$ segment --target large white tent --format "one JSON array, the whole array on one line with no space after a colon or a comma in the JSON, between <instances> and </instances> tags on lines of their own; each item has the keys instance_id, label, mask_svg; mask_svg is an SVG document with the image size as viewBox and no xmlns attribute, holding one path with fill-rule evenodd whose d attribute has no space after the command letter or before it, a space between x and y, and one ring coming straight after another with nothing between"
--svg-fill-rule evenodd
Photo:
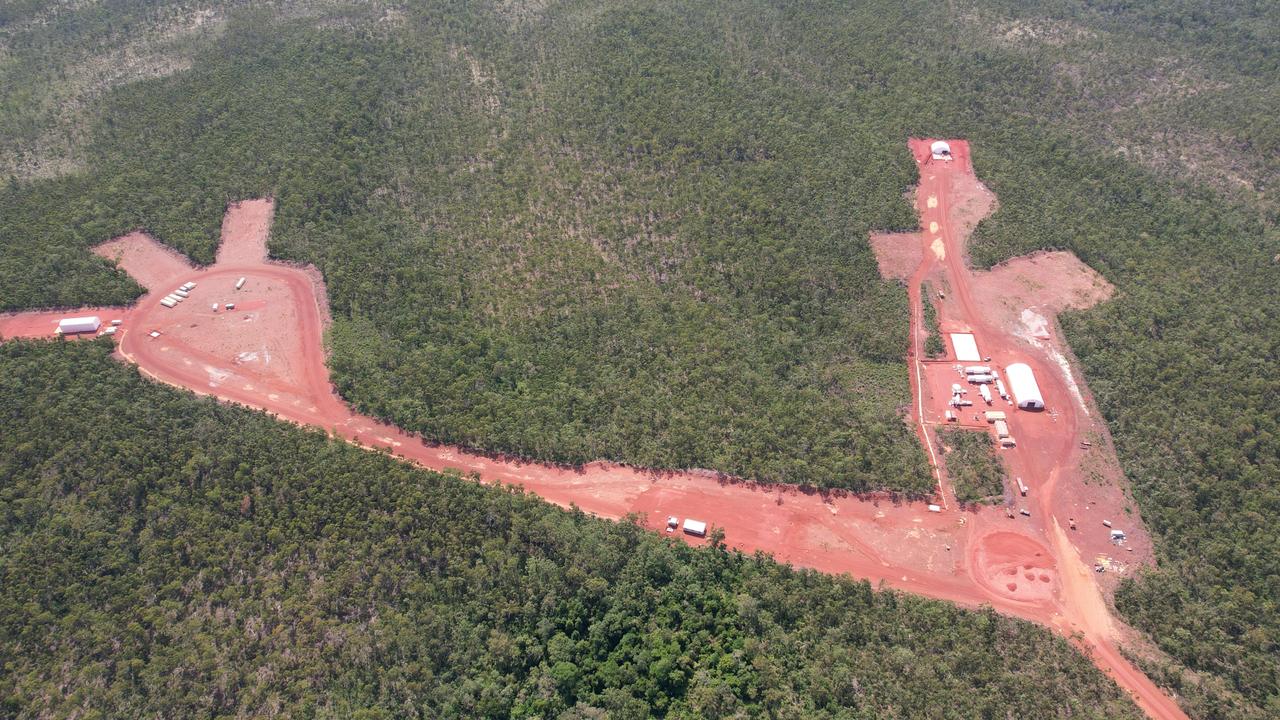
<instances>
[{"instance_id":1,"label":"large white tent","mask_svg":"<svg viewBox=\"0 0 1280 720\"><path fill-rule=\"evenodd\" d=\"M67 318L60 320L58 329L61 334L70 334L97 331L101 324L99 316L87 316L85 317Z\"/></svg>"},{"instance_id":2,"label":"large white tent","mask_svg":"<svg viewBox=\"0 0 1280 720\"><path fill-rule=\"evenodd\" d=\"M1017 406L1024 409L1043 409L1045 405L1040 390L1030 367L1023 363L1015 363L1006 367L1006 375Z\"/></svg>"},{"instance_id":3,"label":"large white tent","mask_svg":"<svg viewBox=\"0 0 1280 720\"><path fill-rule=\"evenodd\" d=\"M939 139L931 144L931 151L933 159L950 160L952 156L950 147L948 143Z\"/></svg>"}]
</instances>

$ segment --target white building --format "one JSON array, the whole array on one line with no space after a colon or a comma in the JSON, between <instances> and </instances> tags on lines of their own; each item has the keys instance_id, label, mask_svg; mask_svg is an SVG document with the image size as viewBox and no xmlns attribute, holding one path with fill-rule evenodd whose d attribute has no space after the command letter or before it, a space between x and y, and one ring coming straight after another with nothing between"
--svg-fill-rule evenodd
<instances>
[{"instance_id":1,"label":"white building","mask_svg":"<svg viewBox=\"0 0 1280 720\"><path fill-rule=\"evenodd\" d=\"M1015 401L1019 408L1028 409L1041 409L1045 407L1043 397L1030 367L1023 363L1016 363L1006 367L1006 376Z\"/></svg>"},{"instance_id":2,"label":"white building","mask_svg":"<svg viewBox=\"0 0 1280 720\"><path fill-rule=\"evenodd\" d=\"M99 316L85 316L87 317L66 318L59 321L58 332L62 334L70 334L90 332L96 332L101 324Z\"/></svg>"}]
</instances>

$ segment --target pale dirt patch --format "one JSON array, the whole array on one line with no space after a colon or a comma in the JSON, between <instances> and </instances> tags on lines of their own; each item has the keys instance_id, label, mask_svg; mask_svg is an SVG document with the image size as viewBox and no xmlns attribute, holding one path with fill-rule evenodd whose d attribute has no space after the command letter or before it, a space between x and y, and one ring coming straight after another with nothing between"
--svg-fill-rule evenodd
<instances>
[{"instance_id":1,"label":"pale dirt patch","mask_svg":"<svg viewBox=\"0 0 1280 720\"><path fill-rule=\"evenodd\" d=\"M221 242L218 250L216 264L221 265L259 264L267 259L267 240L274 210L274 200L269 198L243 201L231 205L226 214L222 230Z\"/></svg>"},{"instance_id":2,"label":"pale dirt patch","mask_svg":"<svg viewBox=\"0 0 1280 720\"><path fill-rule=\"evenodd\" d=\"M990 271L975 273L972 293L983 307L991 309L1003 327L1024 332L1037 329L1028 326L1041 325L1039 329L1047 338L1048 324L1045 319L1068 309L1083 310L1109 299L1114 295L1114 287L1098 273L1069 252L1045 251L1015 258L994 267ZM1040 318L1025 315L1028 310Z\"/></svg>"},{"instance_id":3,"label":"pale dirt patch","mask_svg":"<svg viewBox=\"0 0 1280 720\"><path fill-rule=\"evenodd\" d=\"M113 262L150 291L171 291L184 282L187 276L196 270L195 266L183 255L142 232L135 232L103 243L93 248L94 253Z\"/></svg>"},{"instance_id":4,"label":"pale dirt patch","mask_svg":"<svg viewBox=\"0 0 1280 720\"><path fill-rule=\"evenodd\" d=\"M881 276L887 279L907 280L916 270L922 260L922 236L917 233L873 233L870 237L870 243L876 257Z\"/></svg>"}]
</instances>

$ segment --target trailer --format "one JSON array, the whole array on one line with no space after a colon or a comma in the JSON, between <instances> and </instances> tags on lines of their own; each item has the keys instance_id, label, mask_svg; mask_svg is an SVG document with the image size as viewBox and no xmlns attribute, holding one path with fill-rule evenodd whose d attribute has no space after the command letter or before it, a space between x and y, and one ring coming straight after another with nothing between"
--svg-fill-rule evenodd
<instances>
[{"instance_id":1,"label":"trailer","mask_svg":"<svg viewBox=\"0 0 1280 720\"><path fill-rule=\"evenodd\" d=\"M1001 398L1005 400L1009 400L1009 395L1002 380L997 378L995 382L998 393Z\"/></svg>"},{"instance_id":2,"label":"trailer","mask_svg":"<svg viewBox=\"0 0 1280 720\"><path fill-rule=\"evenodd\" d=\"M992 374L992 369L988 366L976 365L974 366L966 366L964 369L965 374L970 375L981 375Z\"/></svg>"},{"instance_id":3,"label":"trailer","mask_svg":"<svg viewBox=\"0 0 1280 720\"><path fill-rule=\"evenodd\" d=\"M1028 488L1020 476L1016 479L1020 494L1025 497L1028 493Z\"/></svg>"},{"instance_id":4,"label":"trailer","mask_svg":"<svg viewBox=\"0 0 1280 720\"><path fill-rule=\"evenodd\" d=\"M993 382L995 378L989 374L975 374L967 376L967 381L972 384L985 384Z\"/></svg>"},{"instance_id":5,"label":"trailer","mask_svg":"<svg viewBox=\"0 0 1280 720\"><path fill-rule=\"evenodd\" d=\"M1005 439L1010 437L1009 429L1005 420L996 420L994 423L995 431L999 439Z\"/></svg>"},{"instance_id":6,"label":"trailer","mask_svg":"<svg viewBox=\"0 0 1280 720\"><path fill-rule=\"evenodd\" d=\"M685 519L683 526L683 531L687 534L699 537L705 537L707 526L705 522L691 519Z\"/></svg>"},{"instance_id":7,"label":"trailer","mask_svg":"<svg viewBox=\"0 0 1280 720\"><path fill-rule=\"evenodd\" d=\"M988 405L992 404L993 400L990 390L988 385L979 385L979 391L983 399Z\"/></svg>"},{"instance_id":8,"label":"trailer","mask_svg":"<svg viewBox=\"0 0 1280 720\"><path fill-rule=\"evenodd\" d=\"M240 277L237 281L235 285L235 289L238 290L242 289L246 281L246 277Z\"/></svg>"},{"instance_id":9,"label":"trailer","mask_svg":"<svg viewBox=\"0 0 1280 720\"><path fill-rule=\"evenodd\" d=\"M1002 421L1006 420L1006 414L1002 411L985 411L985 418L988 423L992 423L998 420Z\"/></svg>"},{"instance_id":10,"label":"trailer","mask_svg":"<svg viewBox=\"0 0 1280 720\"><path fill-rule=\"evenodd\" d=\"M64 335L71 334L94 332L98 330L101 324L101 319L97 316L84 316L82 317L65 318L59 321L57 332Z\"/></svg>"}]
</instances>

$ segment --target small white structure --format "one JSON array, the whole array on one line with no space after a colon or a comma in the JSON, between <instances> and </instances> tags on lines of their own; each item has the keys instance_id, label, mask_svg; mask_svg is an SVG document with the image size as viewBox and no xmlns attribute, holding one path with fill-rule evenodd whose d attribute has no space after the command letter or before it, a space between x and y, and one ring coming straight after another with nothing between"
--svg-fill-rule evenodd
<instances>
[{"instance_id":1,"label":"small white structure","mask_svg":"<svg viewBox=\"0 0 1280 720\"><path fill-rule=\"evenodd\" d=\"M966 366L964 369L965 374L969 375L982 374L993 374L990 366L978 365Z\"/></svg>"},{"instance_id":2,"label":"small white structure","mask_svg":"<svg viewBox=\"0 0 1280 720\"><path fill-rule=\"evenodd\" d=\"M167 297L160 300L160 304L165 307L169 308L173 308L177 304L176 300L170 297Z\"/></svg>"},{"instance_id":3,"label":"small white structure","mask_svg":"<svg viewBox=\"0 0 1280 720\"><path fill-rule=\"evenodd\" d=\"M189 291L195 288L197 284L195 281L189 281L183 286L185 290Z\"/></svg>"},{"instance_id":4,"label":"small white structure","mask_svg":"<svg viewBox=\"0 0 1280 720\"><path fill-rule=\"evenodd\" d=\"M1031 368L1023 363L1016 363L1006 367L1006 375L1018 408L1038 410L1045 407L1043 398Z\"/></svg>"},{"instance_id":5,"label":"small white structure","mask_svg":"<svg viewBox=\"0 0 1280 720\"><path fill-rule=\"evenodd\" d=\"M996 381L996 386L999 394L1002 399L1007 400L1010 398L1004 384L998 377Z\"/></svg>"},{"instance_id":6,"label":"small white structure","mask_svg":"<svg viewBox=\"0 0 1280 720\"><path fill-rule=\"evenodd\" d=\"M931 149L932 159L937 160L944 160L948 161L953 159L950 147L948 143L938 139L931 144Z\"/></svg>"},{"instance_id":7,"label":"small white structure","mask_svg":"<svg viewBox=\"0 0 1280 720\"><path fill-rule=\"evenodd\" d=\"M1017 484L1021 495L1025 497L1028 493L1028 488L1023 481L1021 477L1017 477Z\"/></svg>"},{"instance_id":8,"label":"small white structure","mask_svg":"<svg viewBox=\"0 0 1280 720\"><path fill-rule=\"evenodd\" d=\"M934 504L928 504L927 508L929 512L938 513L942 512L942 508L938 505Z\"/></svg>"},{"instance_id":9,"label":"small white structure","mask_svg":"<svg viewBox=\"0 0 1280 720\"><path fill-rule=\"evenodd\" d=\"M185 298L189 297L189 292L183 289L175 290L173 294L179 297Z\"/></svg>"},{"instance_id":10,"label":"small white structure","mask_svg":"<svg viewBox=\"0 0 1280 720\"><path fill-rule=\"evenodd\" d=\"M992 404L992 395L988 386L989 385L980 385L979 388L980 393L983 399L988 405Z\"/></svg>"},{"instance_id":11,"label":"small white structure","mask_svg":"<svg viewBox=\"0 0 1280 720\"><path fill-rule=\"evenodd\" d=\"M686 519L683 525L683 529L685 533L699 537L704 537L706 534L707 526L705 522L690 519Z\"/></svg>"},{"instance_id":12,"label":"small white structure","mask_svg":"<svg viewBox=\"0 0 1280 720\"><path fill-rule=\"evenodd\" d=\"M1006 414L1002 411L986 411L985 416L986 422L993 423L998 420L1006 420Z\"/></svg>"},{"instance_id":13,"label":"small white structure","mask_svg":"<svg viewBox=\"0 0 1280 720\"><path fill-rule=\"evenodd\" d=\"M213 312L217 312L219 305L215 303L211 305L211 307Z\"/></svg>"},{"instance_id":14,"label":"small white structure","mask_svg":"<svg viewBox=\"0 0 1280 720\"><path fill-rule=\"evenodd\" d=\"M232 310L236 307L234 303L226 303L225 306L224 306L226 310Z\"/></svg>"},{"instance_id":15,"label":"small white structure","mask_svg":"<svg viewBox=\"0 0 1280 720\"><path fill-rule=\"evenodd\" d=\"M1002 420L996 420L993 422L998 439L1004 439L1010 437L1010 433L1006 421Z\"/></svg>"},{"instance_id":16,"label":"small white structure","mask_svg":"<svg viewBox=\"0 0 1280 720\"><path fill-rule=\"evenodd\" d=\"M980 362L982 358L978 351L977 345L973 335L969 333L951 333L950 336L957 360L963 362Z\"/></svg>"},{"instance_id":17,"label":"small white structure","mask_svg":"<svg viewBox=\"0 0 1280 720\"><path fill-rule=\"evenodd\" d=\"M244 285L246 281L246 277L240 277L235 285L235 290L240 290Z\"/></svg>"},{"instance_id":18,"label":"small white structure","mask_svg":"<svg viewBox=\"0 0 1280 720\"><path fill-rule=\"evenodd\" d=\"M679 524L679 519L675 516L669 516L667 519L666 530L669 534L675 531Z\"/></svg>"},{"instance_id":19,"label":"small white structure","mask_svg":"<svg viewBox=\"0 0 1280 720\"><path fill-rule=\"evenodd\" d=\"M995 380L994 376L987 374L976 374L967 376L968 382L972 384L985 384L993 382Z\"/></svg>"},{"instance_id":20,"label":"small white structure","mask_svg":"<svg viewBox=\"0 0 1280 720\"><path fill-rule=\"evenodd\" d=\"M64 335L69 334L96 332L101 324L101 319L97 316L84 316L86 317L65 318L59 321L57 332Z\"/></svg>"}]
</instances>

